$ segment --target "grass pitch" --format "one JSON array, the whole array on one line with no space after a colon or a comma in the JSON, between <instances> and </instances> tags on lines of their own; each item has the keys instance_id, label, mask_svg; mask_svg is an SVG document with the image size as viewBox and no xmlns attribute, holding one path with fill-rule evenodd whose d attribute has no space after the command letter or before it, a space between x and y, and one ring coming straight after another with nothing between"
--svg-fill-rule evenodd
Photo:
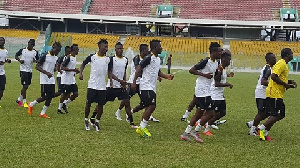
<instances>
[{"instance_id":1,"label":"grass pitch","mask_svg":"<svg viewBox=\"0 0 300 168\"><path fill-rule=\"evenodd\" d=\"M286 118L275 124L269 135L274 139L274 143L259 141L258 137L247 136L248 130L245 124L248 120L252 120L257 113L254 96L254 91L258 77L258 73L236 73L235 77L227 80L234 85L232 90L226 88L225 95L227 102L227 122L217 130L213 130L214 137L203 137L205 143L184 142L179 139L188 124L180 120L194 94L196 76L191 75L186 71L181 71L175 74L174 82L165 80L158 84L157 95L157 108L153 116L160 119L161 123L150 123L149 130L153 136L149 138L140 138L125 120L125 111L122 111L123 121L118 121L113 117L120 101L110 102L105 106L104 113L100 122L101 132L89 131L84 131L84 110L87 82L89 78L89 66L85 68L84 81L77 80L80 96L69 105L70 114L60 115L56 114L59 98L53 99L51 107L46 112L52 119L42 119L38 117L44 103L37 104L34 108L32 117L28 116L25 108L18 107L15 101L19 95L21 87L19 75L19 64L15 62L5 65L7 81L5 93L0 103L0 133L0 163L0 167L181 167L265 167L298 167L299 152L300 148L298 144L299 136L299 104L298 97L299 89L288 90L284 98L286 106ZM32 84L28 91L27 101L32 101L40 96L39 73L34 69ZM134 114L135 123L139 124L142 112ZM132 107L139 102L137 95L131 100ZM294 79L300 84L299 76L290 74L290 79Z\"/></svg>"}]
</instances>

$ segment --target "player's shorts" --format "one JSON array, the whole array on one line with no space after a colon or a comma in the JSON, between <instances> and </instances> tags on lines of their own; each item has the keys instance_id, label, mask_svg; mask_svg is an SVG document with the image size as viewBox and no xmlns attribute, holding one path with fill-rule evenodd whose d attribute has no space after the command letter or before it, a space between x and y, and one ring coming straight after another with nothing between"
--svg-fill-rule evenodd
<instances>
[{"instance_id":1,"label":"player's shorts","mask_svg":"<svg viewBox=\"0 0 300 168\"><path fill-rule=\"evenodd\" d=\"M196 107L201 109L202 110L211 110L211 106L212 100L210 96L206 96L208 97L196 97L196 102L195 100L196 104Z\"/></svg>"},{"instance_id":2,"label":"player's shorts","mask_svg":"<svg viewBox=\"0 0 300 168\"><path fill-rule=\"evenodd\" d=\"M77 84L71 84L69 85L65 84L63 85L64 91L66 94L73 93L78 93L78 88Z\"/></svg>"},{"instance_id":3,"label":"player's shorts","mask_svg":"<svg viewBox=\"0 0 300 168\"><path fill-rule=\"evenodd\" d=\"M116 97L117 98L119 99L117 100L124 100L129 99L129 95L127 91L123 89L119 88L107 88L106 99L108 101L114 101Z\"/></svg>"},{"instance_id":4,"label":"player's shorts","mask_svg":"<svg viewBox=\"0 0 300 168\"><path fill-rule=\"evenodd\" d=\"M30 72L20 71L21 84L23 85L27 85L27 86L31 84L32 76L32 72Z\"/></svg>"},{"instance_id":5,"label":"player's shorts","mask_svg":"<svg viewBox=\"0 0 300 168\"><path fill-rule=\"evenodd\" d=\"M0 90L4 91L5 90L6 80L6 76L4 75L0 75Z\"/></svg>"},{"instance_id":6,"label":"player's shorts","mask_svg":"<svg viewBox=\"0 0 300 168\"><path fill-rule=\"evenodd\" d=\"M221 113L222 112L226 112L226 101L224 100L212 100L212 109L216 111L215 112Z\"/></svg>"},{"instance_id":7,"label":"player's shorts","mask_svg":"<svg viewBox=\"0 0 300 168\"><path fill-rule=\"evenodd\" d=\"M151 105L156 105L156 93L152 90L141 90L140 92L140 96L141 100L140 105L145 108L150 106Z\"/></svg>"},{"instance_id":8,"label":"player's shorts","mask_svg":"<svg viewBox=\"0 0 300 168\"><path fill-rule=\"evenodd\" d=\"M127 91L129 95L129 98L133 97L136 93L137 94L140 96L139 84L136 85L136 89L134 92L131 88L131 84L129 82L128 84L127 88L128 86Z\"/></svg>"},{"instance_id":9,"label":"player's shorts","mask_svg":"<svg viewBox=\"0 0 300 168\"><path fill-rule=\"evenodd\" d=\"M50 99L54 97L55 93L55 84L41 84L41 97L47 97L45 98Z\"/></svg>"},{"instance_id":10,"label":"player's shorts","mask_svg":"<svg viewBox=\"0 0 300 168\"><path fill-rule=\"evenodd\" d=\"M87 103L97 103L101 105L105 105L106 103L106 90L99 90L88 88L87 93Z\"/></svg>"},{"instance_id":11,"label":"player's shorts","mask_svg":"<svg viewBox=\"0 0 300 168\"><path fill-rule=\"evenodd\" d=\"M268 112L270 112L270 115L273 116L278 116L285 117L285 105L283 101L283 99L279 98L271 98L267 97L266 100L266 107Z\"/></svg>"},{"instance_id":12,"label":"player's shorts","mask_svg":"<svg viewBox=\"0 0 300 168\"><path fill-rule=\"evenodd\" d=\"M63 93L65 92L64 86L65 85L61 84L61 77L57 77L56 80L57 78L57 84L58 92Z\"/></svg>"},{"instance_id":13,"label":"player's shorts","mask_svg":"<svg viewBox=\"0 0 300 168\"><path fill-rule=\"evenodd\" d=\"M266 109L266 99L258 98L256 98L256 103L258 111L258 113L260 113L267 114L268 112Z\"/></svg>"}]
</instances>

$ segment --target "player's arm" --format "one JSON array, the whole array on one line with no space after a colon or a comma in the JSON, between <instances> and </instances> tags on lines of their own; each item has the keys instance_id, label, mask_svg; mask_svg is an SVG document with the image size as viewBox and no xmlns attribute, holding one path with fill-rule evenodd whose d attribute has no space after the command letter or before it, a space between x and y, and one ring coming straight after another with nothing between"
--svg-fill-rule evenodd
<instances>
[{"instance_id":1,"label":"player's arm","mask_svg":"<svg viewBox=\"0 0 300 168\"><path fill-rule=\"evenodd\" d=\"M83 74L82 74L86 64L87 64L92 61L91 60L92 55L91 55L87 57L82 63L79 70L79 79L82 80L83 80Z\"/></svg>"},{"instance_id":2,"label":"player's arm","mask_svg":"<svg viewBox=\"0 0 300 168\"><path fill-rule=\"evenodd\" d=\"M36 62L37 63L39 59L39 55L38 51L34 50L36 51L36 54L34 58L33 57L33 62Z\"/></svg>"},{"instance_id":3,"label":"player's arm","mask_svg":"<svg viewBox=\"0 0 300 168\"><path fill-rule=\"evenodd\" d=\"M159 70L158 75L158 76L169 80L173 80L174 76L173 74L168 75L166 74L165 74Z\"/></svg>"},{"instance_id":4,"label":"player's arm","mask_svg":"<svg viewBox=\"0 0 300 168\"><path fill-rule=\"evenodd\" d=\"M53 76L50 72L48 72L42 68L42 66L46 59L46 55L43 55L39 61L36 65L35 69L42 73L47 75L49 79L50 78Z\"/></svg>"},{"instance_id":5,"label":"player's arm","mask_svg":"<svg viewBox=\"0 0 300 168\"><path fill-rule=\"evenodd\" d=\"M266 66L263 72L263 75L261 79L261 85L268 86L268 82L269 84L268 80L271 74L271 70L269 66Z\"/></svg>"},{"instance_id":6,"label":"player's arm","mask_svg":"<svg viewBox=\"0 0 300 168\"><path fill-rule=\"evenodd\" d=\"M137 78L141 76L142 74L143 67L140 65L139 64L136 68L136 71L134 76L133 83L131 84L131 88L134 92L136 89L136 82Z\"/></svg>"},{"instance_id":7,"label":"player's arm","mask_svg":"<svg viewBox=\"0 0 300 168\"><path fill-rule=\"evenodd\" d=\"M61 70L67 71L71 72L70 71L74 72L79 73L79 69L75 68L76 69L70 69L66 66L69 64L70 60L70 56L68 56L67 59L65 59L61 65Z\"/></svg>"},{"instance_id":8,"label":"player's arm","mask_svg":"<svg viewBox=\"0 0 300 168\"><path fill-rule=\"evenodd\" d=\"M20 57L22 54L23 49L21 49L16 53L15 58L16 60L22 64L24 63L24 60L20 60Z\"/></svg>"},{"instance_id":9,"label":"player's arm","mask_svg":"<svg viewBox=\"0 0 300 168\"><path fill-rule=\"evenodd\" d=\"M280 85L282 85L287 89L291 88L290 87L290 85L289 84L282 81L279 77L279 76L283 71L285 69L285 65L276 64L273 68L273 71L271 75L271 79L275 82Z\"/></svg>"},{"instance_id":10,"label":"player's arm","mask_svg":"<svg viewBox=\"0 0 300 168\"><path fill-rule=\"evenodd\" d=\"M223 70L217 69L215 73L214 79L215 81L215 87L229 87L230 89L234 86L233 85L227 82L225 83L221 83L221 79L222 73Z\"/></svg>"},{"instance_id":11,"label":"player's arm","mask_svg":"<svg viewBox=\"0 0 300 168\"><path fill-rule=\"evenodd\" d=\"M201 72L197 71L203 69L206 65L208 60L206 59L204 60L202 60L197 64L190 69L189 72L194 75L202 76L206 78L210 79L214 76L213 75L212 73L205 74Z\"/></svg>"},{"instance_id":12,"label":"player's arm","mask_svg":"<svg viewBox=\"0 0 300 168\"><path fill-rule=\"evenodd\" d=\"M113 82L112 78L113 80L112 76L113 64L113 60L110 56L109 60L108 69L108 78L110 83L110 87L113 88Z\"/></svg>"}]
</instances>

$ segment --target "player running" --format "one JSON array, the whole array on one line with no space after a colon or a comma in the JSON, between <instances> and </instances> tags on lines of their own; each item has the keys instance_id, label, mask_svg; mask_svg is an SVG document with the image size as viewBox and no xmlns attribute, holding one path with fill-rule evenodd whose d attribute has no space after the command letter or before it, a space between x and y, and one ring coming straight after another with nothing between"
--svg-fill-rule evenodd
<instances>
[{"instance_id":1,"label":"player running","mask_svg":"<svg viewBox=\"0 0 300 168\"><path fill-rule=\"evenodd\" d=\"M4 37L0 37L0 101L2 98L4 93L6 82L6 77L4 68L4 64L7 63L11 63L11 60L9 59L7 59L8 53L9 52L5 49L4 44L5 46L5 41Z\"/></svg>"}]
</instances>

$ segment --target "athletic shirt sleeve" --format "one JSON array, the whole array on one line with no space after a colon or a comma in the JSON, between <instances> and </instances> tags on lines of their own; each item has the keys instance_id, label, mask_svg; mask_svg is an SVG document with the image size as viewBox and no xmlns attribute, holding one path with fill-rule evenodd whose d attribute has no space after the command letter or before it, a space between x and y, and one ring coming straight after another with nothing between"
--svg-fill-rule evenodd
<instances>
[{"instance_id":1,"label":"athletic shirt sleeve","mask_svg":"<svg viewBox=\"0 0 300 168\"><path fill-rule=\"evenodd\" d=\"M38 51L34 50L36 51L35 60L39 60L39 55Z\"/></svg>"},{"instance_id":2,"label":"athletic shirt sleeve","mask_svg":"<svg viewBox=\"0 0 300 168\"><path fill-rule=\"evenodd\" d=\"M15 56L21 56L22 54L23 49L20 49L16 54Z\"/></svg>"},{"instance_id":3,"label":"athletic shirt sleeve","mask_svg":"<svg viewBox=\"0 0 300 168\"><path fill-rule=\"evenodd\" d=\"M200 70L204 68L205 67L207 63L209 58L206 58L203 60L204 59L200 60L200 62L195 65L194 64L194 68L197 70Z\"/></svg>"},{"instance_id":4,"label":"athletic shirt sleeve","mask_svg":"<svg viewBox=\"0 0 300 168\"><path fill-rule=\"evenodd\" d=\"M267 65L264 70L263 73L262 78L266 78L264 79L268 80L271 74L271 70L270 66Z\"/></svg>"},{"instance_id":5,"label":"athletic shirt sleeve","mask_svg":"<svg viewBox=\"0 0 300 168\"><path fill-rule=\"evenodd\" d=\"M70 60L70 55L68 55L66 59L65 59L61 65L64 67L65 67L69 64Z\"/></svg>"},{"instance_id":6,"label":"athletic shirt sleeve","mask_svg":"<svg viewBox=\"0 0 300 168\"><path fill-rule=\"evenodd\" d=\"M109 61L110 59L108 66L108 70L112 70L113 68L113 56L111 56L110 58L109 56Z\"/></svg>"},{"instance_id":7,"label":"athletic shirt sleeve","mask_svg":"<svg viewBox=\"0 0 300 168\"><path fill-rule=\"evenodd\" d=\"M140 64L142 68L144 68L148 65L150 64L151 60L151 56L147 56L146 58L142 60Z\"/></svg>"},{"instance_id":8,"label":"athletic shirt sleeve","mask_svg":"<svg viewBox=\"0 0 300 168\"><path fill-rule=\"evenodd\" d=\"M89 64L87 63L91 62L91 58L93 54L92 54L87 57L86 58L83 62L84 65Z\"/></svg>"},{"instance_id":9,"label":"athletic shirt sleeve","mask_svg":"<svg viewBox=\"0 0 300 168\"><path fill-rule=\"evenodd\" d=\"M39 58L38 64L41 65L45 62L46 58L46 54L43 54L40 59Z\"/></svg>"},{"instance_id":10,"label":"athletic shirt sleeve","mask_svg":"<svg viewBox=\"0 0 300 168\"><path fill-rule=\"evenodd\" d=\"M126 57L125 56L126 60L126 64L125 69L127 69L128 63L128 58Z\"/></svg>"},{"instance_id":11,"label":"athletic shirt sleeve","mask_svg":"<svg viewBox=\"0 0 300 168\"><path fill-rule=\"evenodd\" d=\"M58 58L57 63L60 64L63 62L64 56L62 56Z\"/></svg>"},{"instance_id":12,"label":"athletic shirt sleeve","mask_svg":"<svg viewBox=\"0 0 300 168\"><path fill-rule=\"evenodd\" d=\"M135 56L133 59L134 65L135 67L139 65L140 63L140 59L139 55Z\"/></svg>"}]
</instances>

